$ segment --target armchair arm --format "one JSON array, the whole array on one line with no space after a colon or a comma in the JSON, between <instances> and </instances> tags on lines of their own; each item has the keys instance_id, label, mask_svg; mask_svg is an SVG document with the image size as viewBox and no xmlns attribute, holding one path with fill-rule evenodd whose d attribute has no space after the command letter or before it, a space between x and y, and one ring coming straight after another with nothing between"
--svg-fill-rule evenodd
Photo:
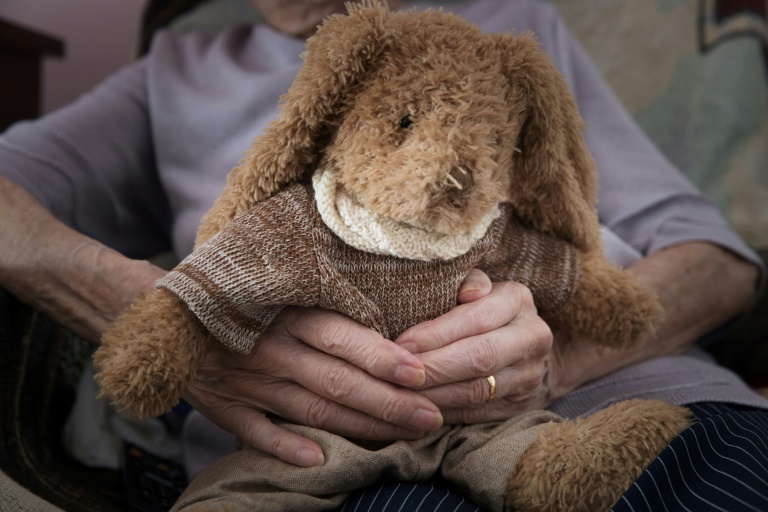
<instances>
[{"instance_id":1,"label":"armchair arm","mask_svg":"<svg viewBox=\"0 0 768 512\"><path fill-rule=\"evenodd\" d=\"M45 316L26 306L4 290L0 290L0 489L0 510L48 510L41 505L48 505L50 510L115 512L124 510L121 480L123 475L117 471L88 468L67 457L62 447L61 436L62 427L73 402L75 385L85 357L90 357L87 343L74 337ZM39 499L33 500L26 489Z\"/></svg>"}]
</instances>

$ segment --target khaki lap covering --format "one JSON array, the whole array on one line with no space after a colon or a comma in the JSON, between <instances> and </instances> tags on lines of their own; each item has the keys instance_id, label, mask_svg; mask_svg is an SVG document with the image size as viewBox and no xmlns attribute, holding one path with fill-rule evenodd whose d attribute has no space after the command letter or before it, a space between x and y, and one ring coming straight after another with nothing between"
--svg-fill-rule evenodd
<instances>
[{"instance_id":1,"label":"khaki lap covering","mask_svg":"<svg viewBox=\"0 0 768 512\"><path fill-rule=\"evenodd\" d=\"M387 445L368 447L324 431L292 424L281 424L283 428L312 440L321 445L326 457L325 465L313 468L303 468L286 463L259 450L247 448L228 455L200 473L177 502L173 509L189 511L216 510L300 511L304 512L332 510L339 506L352 491L387 480L404 481L424 481L439 471L442 476L469 495L476 503L492 511L504 511L504 497L509 473L522 455L549 422L559 420L558 416L546 411L533 411L501 423L489 423L465 426L445 426L417 441L400 441Z\"/></svg>"}]
</instances>

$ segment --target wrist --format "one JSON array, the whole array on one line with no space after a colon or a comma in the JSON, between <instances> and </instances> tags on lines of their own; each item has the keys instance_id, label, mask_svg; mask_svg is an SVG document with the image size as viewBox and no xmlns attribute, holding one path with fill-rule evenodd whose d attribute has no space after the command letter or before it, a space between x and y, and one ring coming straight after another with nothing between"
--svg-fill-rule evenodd
<instances>
[{"instance_id":1,"label":"wrist","mask_svg":"<svg viewBox=\"0 0 768 512\"><path fill-rule=\"evenodd\" d=\"M26 260L20 259L10 272L5 272L7 278L3 281L9 291L34 308L46 313L59 323L81 337L94 343L98 343L102 334L117 317L124 310L143 293L153 290L155 281L163 276L166 272L146 261L130 259L98 242L72 231L71 236L57 237L55 243L42 245L31 252Z\"/></svg>"},{"instance_id":2,"label":"wrist","mask_svg":"<svg viewBox=\"0 0 768 512\"><path fill-rule=\"evenodd\" d=\"M552 399L560 398L583 385L619 369L652 356L652 354L645 354L637 347L619 350L599 347L588 341L561 332L555 334L551 358L551 377L550 386Z\"/></svg>"},{"instance_id":3,"label":"wrist","mask_svg":"<svg viewBox=\"0 0 768 512\"><path fill-rule=\"evenodd\" d=\"M575 340L571 339L570 335L558 331L554 336L550 358L549 384L551 399L557 399L562 397L574 390L587 381L584 375L579 356L578 351L574 351ZM585 350L591 350L593 347L580 347Z\"/></svg>"},{"instance_id":4,"label":"wrist","mask_svg":"<svg viewBox=\"0 0 768 512\"><path fill-rule=\"evenodd\" d=\"M79 308L78 315L87 325L88 339L98 342L102 334L120 314L143 294L154 290L156 281L165 275L165 271L146 261L131 259L95 241L88 239L79 251L71 253L71 257L64 259L59 267L59 289L75 301Z\"/></svg>"}]
</instances>

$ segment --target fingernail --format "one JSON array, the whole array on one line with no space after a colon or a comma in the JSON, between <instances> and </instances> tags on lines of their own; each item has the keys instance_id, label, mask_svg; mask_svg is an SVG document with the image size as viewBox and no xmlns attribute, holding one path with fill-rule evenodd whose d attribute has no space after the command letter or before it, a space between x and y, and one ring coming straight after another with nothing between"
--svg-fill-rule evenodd
<instances>
[{"instance_id":1,"label":"fingernail","mask_svg":"<svg viewBox=\"0 0 768 512\"><path fill-rule=\"evenodd\" d=\"M477 287L473 286L471 287L465 287L460 290L458 294L459 297L467 293L472 292L478 292L482 291L482 287Z\"/></svg>"},{"instance_id":2,"label":"fingernail","mask_svg":"<svg viewBox=\"0 0 768 512\"><path fill-rule=\"evenodd\" d=\"M415 429L430 431L437 429L442 425L443 421L441 413L423 409L418 409L411 415L411 424Z\"/></svg>"},{"instance_id":3,"label":"fingernail","mask_svg":"<svg viewBox=\"0 0 768 512\"><path fill-rule=\"evenodd\" d=\"M325 460L324 455L321 451L310 449L304 448L300 448L296 453L297 460L299 465L303 467L309 467L320 466L324 464Z\"/></svg>"},{"instance_id":4,"label":"fingernail","mask_svg":"<svg viewBox=\"0 0 768 512\"><path fill-rule=\"evenodd\" d=\"M483 288L475 286L467 286L460 290L457 296L457 302L461 304L464 303L472 302L481 298L484 294Z\"/></svg>"},{"instance_id":5,"label":"fingernail","mask_svg":"<svg viewBox=\"0 0 768 512\"><path fill-rule=\"evenodd\" d=\"M396 382L405 386L420 386L424 384L426 378L424 369L415 368L411 366L401 364L396 367L394 375Z\"/></svg>"}]
</instances>

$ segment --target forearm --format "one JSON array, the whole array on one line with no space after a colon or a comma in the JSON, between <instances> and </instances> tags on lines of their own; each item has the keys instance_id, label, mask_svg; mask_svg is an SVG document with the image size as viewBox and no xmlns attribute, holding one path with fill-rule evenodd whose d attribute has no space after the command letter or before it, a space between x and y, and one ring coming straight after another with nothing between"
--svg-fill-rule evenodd
<instances>
[{"instance_id":1,"label":"forearm","mask_svg":"<svg viewBox=\"0 0 768 512\"><path fill-rule=\"evenodd\" d=\"M555 377L554 397L562 396L582 384L634 363L658 356L680 353L688 349L702 336L749 309L756 299L755 282L758 270L756 266L715 245L704 243L689 243L667 248L637 262L628 269L643 284L655 290L665 311L665 319L655 334L630 349L622 350L598 349L584 340L564 339L556 335L557 348L553 355L561 360L552 365L561 373Z\"/></svg>"},{"instance_id":2,"label":"forearm","mask_svg":"<svg viewBox=\"0 0 768 512\"><path fill-rule=\"evenodd\" d=\"M155 280L165 272L145 261L132 260L69 228L50 215L36 200L20 187L0 176L0 248L0 286L32 306L48 314L83 338L97 342L105 329L142 291L151 290Z\"/></svg>"}]
</instances>

